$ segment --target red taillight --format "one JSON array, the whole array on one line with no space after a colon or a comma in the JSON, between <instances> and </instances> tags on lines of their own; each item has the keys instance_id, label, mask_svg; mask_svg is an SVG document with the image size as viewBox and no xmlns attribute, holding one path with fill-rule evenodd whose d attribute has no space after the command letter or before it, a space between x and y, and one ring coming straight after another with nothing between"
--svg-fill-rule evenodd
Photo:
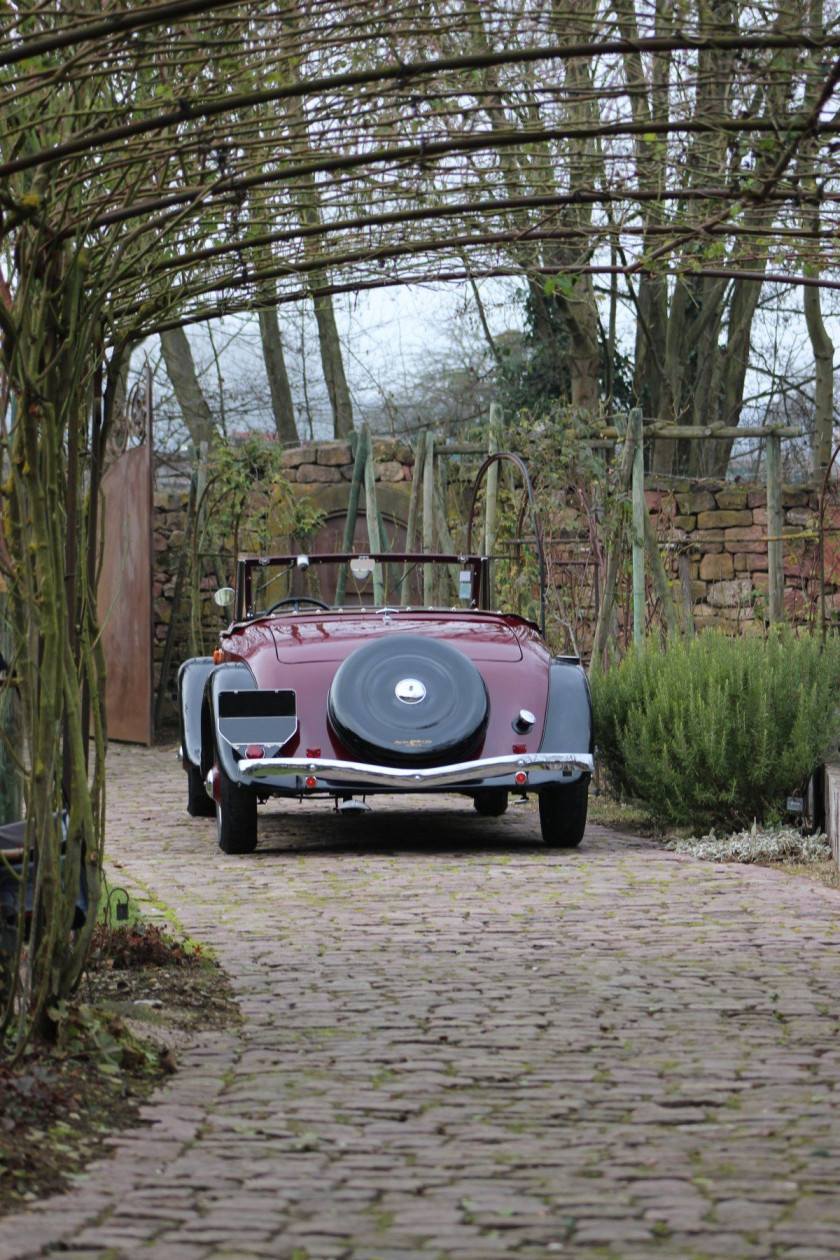
<instances>
[{"instance_id":1,"label":"red taillight","mask_svg":"<svg viewBox=\"0 0 840 1260\"><path fill-rule=\"evenodd\" d=\"M250 745L246 747L245 754L247 759L259 759L265 756L264 747L257 745Z\"/></svg>"},{"instance_id":2,"label":"red taillight","mask_svg":"<svg viewBox=\"0 0 840 1260\"><path fill-rule=\"evenodd\" d=\"M515 781L518 786L524 786L528 781L528 774L524 771L518 771L515 776Z\"/></svg>"},{"instance_id":3,"label":"red taillight","mask_svg":"<svg viewBox=\"0 0 840 1260\"><path fill-rule=\"evenodd\" d=\"M308 776L305 781L305 787L308 789L313 789L317 786L317 781L316 777L312 776Z\"/></svg>"},{"instance_id":4,"label":"red taillight","mask_svg":"<svg viewBox=\"0 0 840 1260\"><path fill-rule=\"evenodd\" d=\"M512 747L512 752L515 754L524 754L527 750L527 746L524 744L514 744Z\"/></svg>"},{"instance_id":5,"label":"red taillight","mask_svg":"<svg viewBox=\"0 0 840 1260\"><path fill-rule=\"evenodd\" d=\"M309 758L321 758L321 748L306 748L306 756Z\"/></svg>"}]
</instances>

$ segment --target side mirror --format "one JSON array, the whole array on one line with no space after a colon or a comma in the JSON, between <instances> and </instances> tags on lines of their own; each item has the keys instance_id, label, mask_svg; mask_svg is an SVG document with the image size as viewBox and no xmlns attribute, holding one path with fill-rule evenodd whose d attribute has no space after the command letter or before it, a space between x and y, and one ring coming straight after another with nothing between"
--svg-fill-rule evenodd
<instances>
[{"instance_id":1,"label":"side mirror","mask_svg":"<svg viewBox=\"0 0 840 1260\"><path fill-rule=\"evenodd\" d=\"M214 592L213 597L214 602L221 608L225 608L229 607L233 604L235 597L235 593L234 588L226 587L218 589Z\"/></svg>"}]
</instances>

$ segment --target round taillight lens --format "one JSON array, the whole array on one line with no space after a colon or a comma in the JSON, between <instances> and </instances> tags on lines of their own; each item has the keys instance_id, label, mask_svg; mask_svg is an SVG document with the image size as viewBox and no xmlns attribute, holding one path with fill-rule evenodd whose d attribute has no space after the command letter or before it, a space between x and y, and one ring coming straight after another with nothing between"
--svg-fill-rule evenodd
<instances>
[{"instance_id":1,"label":"round taillight lens","mask_svg":"<svg viewBox=\"0 0 840 1260\"><path fill-rule=\"evenodd\" d=\"M264 757L265 753L264 748L258 745L248 745L245 751L247 759L259 759Z\"/></svg>"},{"instance_id":2,"label":"round taillight lens","mask_svg":"<svg viewBox=\"0 0 840 1260\"><path fill-rule=\"evenodd\" d=\"M308 776L305 781L305 787L308 789L313 789L317 786L317 781L316 777L312 776Z\"/></svg>"},{"instance_id":3,"label":"round taillight lens","mask_svg":"<svg viewBox=\"0 0 840 1260\"><path fill-rule=\"evenodd\" d=\"M517 785L521 786L525 785L528 781L528 774L524 771L518 771L515 776L515 781Z\"/></svg>"}]
</instances>

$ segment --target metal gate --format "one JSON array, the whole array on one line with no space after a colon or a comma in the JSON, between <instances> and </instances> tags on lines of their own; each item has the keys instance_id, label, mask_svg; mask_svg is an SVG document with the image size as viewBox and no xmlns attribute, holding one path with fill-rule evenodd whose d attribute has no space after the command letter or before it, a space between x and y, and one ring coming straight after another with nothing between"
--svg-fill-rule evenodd
<instances>
[{"instance_id":1,"label":"metal gate","mask_svg":"<svg viewBox=\"0 0 840 1260\"><path fill-rule=\"evenodd\" d=\"M107 671L106 708L109 739L149 745L153 740L153 491L151 373L147 368L143 384L130 395L125 419L117 421L106 457L108 464L102 483L104 523L104 542L98 596L98 608Z\"/></svg>"}]
</instances>

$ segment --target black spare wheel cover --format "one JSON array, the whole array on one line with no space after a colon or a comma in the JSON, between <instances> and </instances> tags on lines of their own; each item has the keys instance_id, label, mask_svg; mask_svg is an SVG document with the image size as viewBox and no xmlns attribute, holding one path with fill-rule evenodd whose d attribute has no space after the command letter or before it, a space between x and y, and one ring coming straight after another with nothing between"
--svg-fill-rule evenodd
<instances>
[{"instance_id":1,"label":"black spare wheel cover","mask_svg":"<svg viewBox=\"0 0 840 1260\"><path fill-rule=\"evenodd\" d=\"M385 758L390 764L429 765L468 756L482 739L488 719L488 698L483 678L472 661L448 643L411 634L398 634L375 640L355 650L338 668L329 693L328 714L331 725L349 752L365 757Z\"/></svg>"}]
</instances>

